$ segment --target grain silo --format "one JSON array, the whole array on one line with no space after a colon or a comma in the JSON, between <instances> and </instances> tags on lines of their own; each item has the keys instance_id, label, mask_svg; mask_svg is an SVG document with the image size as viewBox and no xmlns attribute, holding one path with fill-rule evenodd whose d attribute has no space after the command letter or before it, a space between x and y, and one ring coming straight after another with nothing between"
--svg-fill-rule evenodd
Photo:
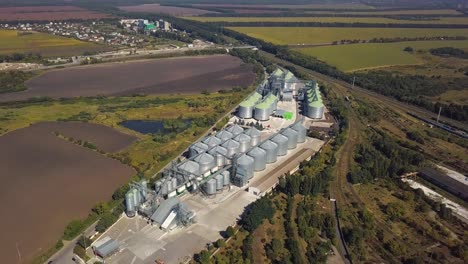
<instances>
[{"instance_id":1,"label":"grain silo","mask_svg":"<svg viewBox=\"0 0 468 264\"><path fill-rule=\"evenodd\" d=\"M298 132L298 137L297 141L298 143L302 143L306 141L307 131L307 130L304 125L299 122L296 122L291 128Z\"/></svg>"},{"instance_id":2,"label":"grain silo","mask_svg":"<svg viewBox=\"0 0 468 264\"><path fill-rule=\"evenodd\" d=\"M288 149L295 149L297 146L298 136L298 132L294 130L291 128L286 128L281 134L287 137L288 139Z\"/></svg>"},{"instance_id":3,"label":"grain silo","mask_svg":"<svg viewBox=\"0 0 468 264\"><path fill-rule=\"evenodd\" d=\"M186 172L190 175L198 176L201 175L200 170L200 166L198 163L191 160L187 160L178 165L178 169L179 169Z\"/></svg>"},{"instance_id":4,"label":"grain silo","mask_svg":"<svg viewBox=\"0 0 468 264\"><path fill-rule=\"evenodd\" d=\"M227 164L225 156L227 155L227 149L221 146L217 146L211 149L210 149L208 153L215 157L216 161L216 166L218 167L222 167L226 165Z\"/></svg>"},{"instance_id":5,"label":"grain silo","mask_svg":"<svg viewBox=\"0 0 468 264\"><path fill-rule=\"evenodd\" d=\"M160 192L163 195L167 195L169 191L168 186L166 182L162 182ZM172 184L170 184L171 186L169 187L172 187Z\"/></svg>"},{"instance_id":6,"label":"grain silo","mask_svg":"<svg viewBox=\"0 0 468 264\"><path fill-rule=\"evenodd\" d=\"M227 156L230 157L231 157L236 154L239 153L239 149L240 145L238 142L231 139L222 144L223 147L227 149Z\"/></svg>"},{"instance_id":7,"label":"grain silo","mask_svg":"<svg viewBox=\"0 0 468 264\"><path fill-rule=\"evenodd\" d=\"M178 183L177 178L173 177L175 178L171 178L172 188L173 191L177 189Z\"/></svg>"},{"instance_id":8,"label":"grain silo","mask_svg":"<svg viewBox=\"0 0 468 264\"><path fill-rule=\"evenodd\" d=\"M224 182L224 178L222 174L219 174L214 177L214 178L216 181L216 190L219 191L223 189L224 185L223 180Z\"/></svg>"},{"instance_id":9,"label":"grain silo","mask_svg":"<svg viewBox=\"0 0 468 264\"><path fill-rule=\"evenodd\" d=\"M237 159L237 175L239 175L245 178L249 179L253 177L254 169L254 160L253 158L249 156L244 154L244 155Z\"/></svg>"},{"instance_id":10,"label":"grain silo","mask_svg":"<svg viewBox=\"0 0 468 264\"><path fill-rule=\"evenodd\" d=\"M140 193L136 188L133 188L132 191L133 196L134 200L134 204L136 208L141 204L141 200Z\"/></svg>"},{"instance_id":11,"label":"grain silo","mask_svg":"<svg viewBox=\"0 0 468 264\"><path fill-rule=\"evenodd\" d=\"M230 184L230 172L227 170L221 173L223 176L223 185L226 186Z\"/></svg>"},{"instance_id":12,"label":"grain silo","mask_svg":"<svg viewBox=\"0 0 468 264\"><path fill-rule=\"evenodd\" d=\"M129 191L130 192L127 192L125 196L126 212L127 216L131 217L135 216L136 213L134 201L133 192Z\"/></svg>"},{"instance_id":13,"label":"grain silo","mask_svg":"<svg viewBox=\"0 0 468 264\"><path fill-rule=\"evenodd\" d=\"M233 139L240 143L239 149L239 152L245 153L251 146L251 137L243 133L238 135Z\"/></svg>"},{"instance_id":14,"label":"grain silo","mask_svg":"<svg viewBox=\"0 0 468 264\"><path fill-rule=\"evenodd\" d=\"M238 125L233 125L229 127L225 130L231 133L234 137L244 132L244 129Z\"/></svg>"},{"instance_id":15,"label":"grain silo","mask_svg":"<svg viewBox=\"0 0 468 264\"><path fill-rule=\"evenodd\" d=\"M161 190L161 186L162 184L161 180L157 180L159 181L156 181L154 185L156 193L157 192L159 192Z\"/></svg>"},{"instance_id":16,"label":"grain silo","mask_svg":"<svg viewBox=\"0 0 468 264\"><path fill-rule=\"evenodd\" d=\"M307 104L307 117L308 117L312 119L320 119L323 117L324 111L324 107L322 102L317 100L318 101L313 101Z\"/></svg>"},{"instance_id":17,"label":"grain silo","mask_svg":"<svg viewBox=\"0 0 468 264\"><path fill-rule=\"evenodd\" d=\"M253 127L245 131L245 134L251 137L251 146L256 146L260 143L261 139L261 133L257 128Z\"/></svg>"},{"instance_id":18,"label":"grain silo","mask_svg":"<svg viewBox=\"0 0 468 264\"><path fill-rule=\"evenodd\" d=\"M269 120L270 116L277 107L277 97L273 94L268 94L260 103L255 106L254 113L254 117L256 120L263 121Z\"/></svg>"},{"instance_id":19,"label":"grain silo","mask_svg":"<svg viewBox=\"0 0 468 264\"><path fill-rule=\"evenodd\" d=\"M193 157L208 150L209 146L201 142L198 142L193 144L189 147L189 157Z\"/></svg>"},{"instance_id":20,"label":"grain silo","mask_svg":"<svg viewBox=\"0 0 468 264\"><path fill-rule=\"evenodd\" d=\"M232 138L233 136L233 134L225 130L222 130L216 134L216 138L217 137L223 141L225 141Z\"/></svg>"},{"instance_id":21,"label":"grain silo","mask_svg":"<svg viewBox=\"0 0 468 264\"><path fill-rule=\"evenodd\" d=\"M276 143L278 144L278 156L283 156L287 154L288 146L288 138L285 136L281 134L278 134L271 139L271 140Z\"/></svg>"},{"instance_id":22,"label":"grain silo","mask_svg":"<svg viewBox=\"0 0 468 264\"><path fill-rule=\"evenodd\" d=\"M253 117L253 112L255 104L260 100L262 96L257 92L256 92L250 96L239 104L238 110L237 114L239 118L248 119Z\"/></svg>"},{"instance_id":23,"label":"grain silo","mask_svg":"<svg viewBox=\"0 0 468 264\"><path fill-rule=\"evenodd\" d=\"M208 195L212 195L216 193L216 183L217 185L216 179L212 179L208 180L205 184L205 191Z\"/></svg>"},{"instance_id":24,"label":"grain silo","mask_svg":"<svg viewBox=\"0 0 468 264\"><path fill-rule=\"evenodd\" d=\"M207 176L210 174L210 170L216 167L216 163L215 159L212 155L205 153L203 153L195 157L194 161L198 163L200 167L200 171L199 171L201 175Z\"/></svg>"},{"instance_id":25,"label":"grain silo","mask_svg":"<svg viewBox=\"0 0 468 264\"><path fill-rule=\"evenodd\" d=\"M266 163L271 164L269 163L273 163L277 161L278 153L278 144L270 140L268 140L266 141L260 145L260 148L264 149L266 152Z\"/></svg>"},{"instance_id":26,"label":"grain silo","mask_svg":"<svg viewBox=\"0 0 468 264\"><path fill-rule=\"evenodd\" d=\"M218 138L214 136L209 136L205 138L202 142L208 146L210 148L214 147L220 144L221 144L221 139Z\"/></svg>"},{"instance_id":27,"label":"grain silo","mask_svg":"<svg viewBox=\"0 0 468 264\"><path fill-rule=\"evenodd\" d=\"M259 147L255 147L247 154L253 158L254 158L254 171L261 171L265 169L266 167L266 156L267 154L265 150Z\"/></svg>"}]
</instances>

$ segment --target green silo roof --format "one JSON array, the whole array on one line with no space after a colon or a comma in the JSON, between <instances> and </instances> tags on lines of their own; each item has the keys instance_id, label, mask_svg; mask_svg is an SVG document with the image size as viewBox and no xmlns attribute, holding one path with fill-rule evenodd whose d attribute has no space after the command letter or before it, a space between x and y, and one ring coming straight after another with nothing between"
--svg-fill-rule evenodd
<instances>
[{"instance_id":1,"label":"green silo roof","mask_svg":"<svg viewBox=\"0 0 468 264\"><path fill-rule=\"evenodd\" d=\"M272 103L277 99L277 96L273 95L274 94L269 94L263 101L255 106L256 108L260 109L264 109L269 108Z\"/></svg>"},{"instance_id":2,"label":"green silo roof","mask_svg":"<svg viewBox=\"0 0 468 264\"><path fill-rule=\"evenodd\" d=\"M289 80L293 78L294 78L294 74L293 74L289 71L288 70L284 78L285 80Z\"/></svg>"},{"instance_id":3,"label":"green silo roof","mask_svg":"<svg viewBox=\"0 0 468 264\"><path fill-rule=\"evenodd\" d=\"M245 107L249 107L253 106L261 99L261 95L258 93L256 92L250 96L246 99L240 103L240 106Z\"/></svg>"},{"instance_id":4,"label":"green silo roof","mask_svg":"<svg viewBox=\"0 0 468 264\"><path fill-rule=\"evenodd\" d=\"M283 71L281 69L277 68L272 74L272 76L279 77L281 77L283 75Z\"/></svg>"}]
</instances>

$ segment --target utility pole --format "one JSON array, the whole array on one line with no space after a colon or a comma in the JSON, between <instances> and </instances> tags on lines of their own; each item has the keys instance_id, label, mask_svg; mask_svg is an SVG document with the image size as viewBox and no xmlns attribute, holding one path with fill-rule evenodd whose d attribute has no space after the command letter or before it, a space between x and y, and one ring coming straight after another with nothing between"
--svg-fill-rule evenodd
<instances>
[{"instance_id":1,"label":"utility pole","mask_svg":"<svg viewBox=\"0 0 468 264\"><path fill-rule=\"evenodd\" d=\"M355 81L355 76L353 76L352 89L354 89Z\"/></svg>"},{"instance_id":2,"label":"utility pole","mask_svg":"<svg viewBox=\"0 0 468 264\"><path fill-rule=\"evenodd\" d=\"M439 123L440 114L441 114L442 107L439 107L439 110L437 119L437 123Z\"/></svg>"}]
</instances>

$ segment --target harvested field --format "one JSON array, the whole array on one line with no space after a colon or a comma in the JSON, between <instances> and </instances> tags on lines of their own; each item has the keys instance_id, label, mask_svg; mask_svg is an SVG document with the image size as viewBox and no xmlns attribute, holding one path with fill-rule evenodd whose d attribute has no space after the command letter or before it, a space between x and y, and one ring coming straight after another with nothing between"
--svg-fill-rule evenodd
<instances>
[{"instance_id":1,"label":"harvested field","mask_svg":"<svg viewBox=\"0 0 468 264\"><path fill-rule=\"evenodd\" d=\"M230 27L234 30L262 40L276 44L284 45L293 44L297 45L308 44L321 44L330 43L334 41L347 40L370 40L376 38L398 38L435 37L441 37L445 36L452 37L459 36L468 37L468 30L464 29L451 29L429 28L425 29L409 28L347 28L325 27Z\"/></svg>"},{"instance_id":2,"label":"harvested field","mask_svg":"<svg viewBox=\"0 0 468 264\"><path fill-rule=\"evenodd\" d=\"M92 52L93 51L104 51L110 49L103 45L99 45L88 42L85 42L70 38L67 38L50 34L35 32L28 32L28 34L20 35L17 31L11 30L0 30L0 54L27 53L38 53L45 57L52 56L67 56L80 55L86 51Z\"/></svg>"},{"instance_id":3,"label":"harvested field","mask_svg":"<svg viewBox=\"0 0 468 264\"><path fill-rule=\"evenodd\" d=\"M373 16L390 15L394 16L405 15L409 16L414 15L418 15L422 16L427 15L462 15L462 13L456 10L452 9L424 9L416 10L418 9L410 10L380 10L376 10L366 11L347 11L343 12L325 11L307 11L306 14L316 14L339 15L354 15Z\"/></svg>"},{"instance_id":4,"label":"harvested field","mask_svg":"<svg viewBox=\"0 0 468 264\"><path fill-rule=\"evenodd\" d=\"M71 6L26 6L24 7L0 7L0 21L44 21L59 20L82 19L97 19L110 18L111 16L107 14L88 10L79 7Z\"/></svg>"},{"instance_id":5,"label":"harvested field","mask_svg":"<svg viewBox=\"0 0 468 264\"><path fill-rule=\"evenodd\" d=\"M45 122L40 124L47 127L50 131L57 132L61 135L67 137L71 137L76 140L78 139L92 143L100 150L110 153L118 152L133 143L137 138L133 136L122 133L109 127L97 124L78 122Z\"/></svg>"},{"instance_id":6,"label":"harvested field","mask_svg":"<svg viewBox=\"0 0 468 264\"><path fill-rule=\"evenodd\" d=\"M175 16L193 16L206 14L213 13L217 13L217 12L205 10L194 8L179 7L169 6L162 6L159 4L142 4L144 5L128 6L120 6L119 9L129 12L134 12L157 13L163 13Z\"/></svg>"},{"instance_id":7,"label":"harvested field","mask_svg":"<svg viewBox=\"0 0 468 264\"><path fill-rule=\"evenodd\" d=\"M345 3L341 4L293 4L289 5L283 4L264 4L266 5L256 4L251 5L249 4L193 4L192 6L201 8L205 7L226 8L239 8L254 9L269 8L292 9L354 9L359 10L363 9L366 10L371 9L375 9L371 6L368 6L363 4L355 3Z\"/></svg>"},{"instance_id":8,"label":"harvested field","mask_svg":"<svg viewBox=\"0 0 468 264\"><path fill-rule=\"evenodd\" d=\"M39 123L26 128L17 130L6 134L0 137L0 167L4 171L0 175L1 184L0 191L4 208L0 223L4 227L0 241L0 254L2 258L2 263L18 263L17 248L21 251L22 263L29 263L34 256L53 245L61 236L66 225L73 219L85 218L91 209L97 202L109 200L112 193L129 179L135 172L133 169L89 149L75 145L54 135L49 123Z\"/></svg>"},{"instance_id":9,"label":"harvested field","mask_svg":"<svg viewBox=\"0 0 468 264\"><path fill-rule=\"evenodd\" d=\"M9 101L22 100L39 96L46 96L55 98L66 97L109 95L131 95L136 93L149 94L198 93L205 90L212 92L237 86L248 86L254 81L255 75L252 71L251 67L245 64L238 58L226 55L184 57L161 59L102 64L53 70L30 80L26 83L29 90L15 93L5 93L0 95L0 101Z\"/></svg>"}]
</instances>

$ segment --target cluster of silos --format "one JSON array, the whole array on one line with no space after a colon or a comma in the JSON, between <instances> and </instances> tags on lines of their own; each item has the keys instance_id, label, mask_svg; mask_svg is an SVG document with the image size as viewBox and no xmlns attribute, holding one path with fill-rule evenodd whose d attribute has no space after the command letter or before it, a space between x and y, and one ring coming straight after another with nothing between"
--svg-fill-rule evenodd
<instances>
[{"instance_id":1,"label":"cluster of silos","mask_svg":"<svg viewBox=\"0 0 468 264\"><path fill-rule=\"evenodd\" d=\"M304 104L304 114L308 117L312 119L320 119L323 117L324 111L324 106L319 89L318 90L318 85L314 84L314 85L309 86L306 92Z\"/></svg>"},{"instance_id":2,"label":"cluster of silos","mask_svg":"<svg viewBox=\"0 0 468 264\"><path fill-rule=\"evenodd\" d=\"M177 190L179 189L179 193L181 193L186 190L184 185L182 189L178 188L179 182L177 178L173 177L165 177L155 183L156 191L160 192L161 194L166 196L169 197L173 197L177 195L178 194Z\"/></svg>"},{"instance_id":3,"label":"cluster of silos","mask_svg":"<svg viewBox=\"0 0 468 264\"><path fill-rule=\"evenodd\" d=\"M277 96L271 93L265 97L262 101L255 106L254 113L254 119L261 121L265 121L269 120L270 117L277 108L277 104L278 100Z\"/></svg>"},{"instance_id":4,"label":"cluster of silos","mask_svg":"<svg viewBox=\"0 0 468 264\"><path fill-rule=\"evenodd\" d=\"M193 144L189 147L189 157L193 157L201 153L206 152L209 148L210 147L206 144L202 142L197 142Z\"/></svg>"},{"instance_id":5,"label":"cluster of silos","mask_svg":"<svg viewBox=\"0 0 468 264\"><path fill-rule=\"evenodd\" d=\"M139 206L144 202L146 201L147 195L149 190L148 189L148 180L144 179L133 186L126 194L125 197L126 212L127 216L131 217L135 216Z\"/></svg>"},{"instance_id":6,"label":"cluster of silos","mask_svg":"<svg viewBox=\"0 0 468 264\"><path fill-rule=\"evenodd\" d=\"M230 175L229 171L226 170L218 174L211 179L206 182L204 186L205 193L209 195L212 195L223 190L225 186L229 185L230 183Z\"/></svg>"},{"instance_id":7,"label":"cluster of silos","mask_svg":"<svg viewBox=\"0 0 468 264\"><path fill-rule=\"evenodd\" d=\"M255 92L246 99L240 103L238 109L237 113L238 117L245 119L253 118L253 114L254 108L258 101L262 99L262 96L257 92Z\"/></svg>"}]
</instances>

